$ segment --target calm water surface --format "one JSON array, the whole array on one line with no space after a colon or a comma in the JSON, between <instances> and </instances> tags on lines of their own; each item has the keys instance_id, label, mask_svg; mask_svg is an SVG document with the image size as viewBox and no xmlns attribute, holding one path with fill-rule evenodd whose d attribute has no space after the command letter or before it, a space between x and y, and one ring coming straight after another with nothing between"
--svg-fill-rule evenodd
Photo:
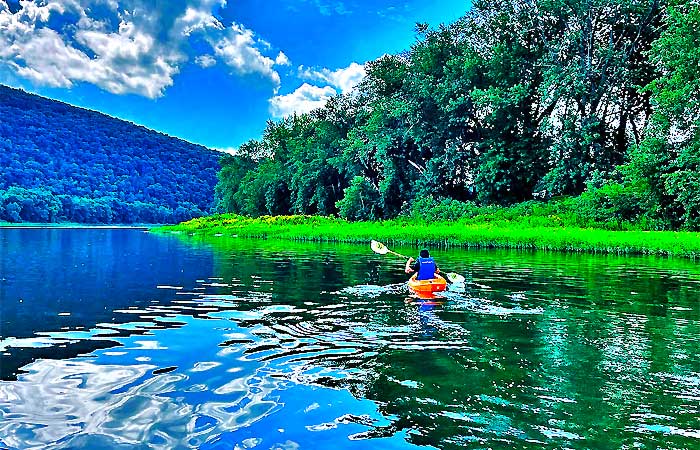
<instances>
[{"instance_id":1,"label":"calm water surface","mask_svg":"<svg viewBox=\"0 0 700 450\"><path fill-rule=\"evenodd\" d=\"M700 266L690 261L512 252L450 250L433 252L443 270L461 272L468 280L430 304L411 296L406 289L403 261L373 254L367 246L299 244L211 237L159 236L133 230L0 229L0 448L286 449L369 448L658 448L681 449L700 448ZM415 253L417 249L399 248L402 253Z\"/></svg>"}]
</instances>

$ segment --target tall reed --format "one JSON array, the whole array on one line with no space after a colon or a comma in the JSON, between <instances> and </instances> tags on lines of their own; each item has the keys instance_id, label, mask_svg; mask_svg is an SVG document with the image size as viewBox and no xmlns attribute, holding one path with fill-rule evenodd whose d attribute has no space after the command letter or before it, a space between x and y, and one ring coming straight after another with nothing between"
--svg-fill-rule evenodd
<instances>
[{"instance_id":1,"label":"tall reed","mask_svg":"<svg viewBox=\"0 0 700 450\"><path fill-rule=\"evenodd\" d=\"M194 219L177 225L161 227L151 230L160 233L173 232L182 233L232 236L267 239L282 239L298 241L327 241L357 243L365 243L373 239L379 240L391 245L426 245L438 247L507 248L610 254L637 254L685 257L695 259L700 257L700 233L690 232L634 231L618 231L550 225L531 225L510 221L495 221L491 222L475 221L441 222L429 223L408 219L373 222L350 222L336 218L313 216L267 216L252 218L231 214L224 214Z\"/></svg>"}]
</instances>

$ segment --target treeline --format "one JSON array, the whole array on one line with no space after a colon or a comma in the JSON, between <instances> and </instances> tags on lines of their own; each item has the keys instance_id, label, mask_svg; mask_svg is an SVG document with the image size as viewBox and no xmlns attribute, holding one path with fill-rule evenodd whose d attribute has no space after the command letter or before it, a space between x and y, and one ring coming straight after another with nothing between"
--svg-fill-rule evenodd
<instances>
[{"instance_id":1,"label":"treeline","mask_svg":"<svg viewBox=\"0 0 700 450\"><path fill-rule=\"evenodd\" d=\"M116 197L102 197L94 198L55 194L43 189L28 189L16 187L11 187L4 191L0 191L0 221L19 223L23 222L50 223L70 222L91 224L176 223L205 215L208 211L203 211L195 204L183 204L173 208L154 203L139 201L126 202Z\"/></svg>"},{"instance_id":2,"label":"treeline","mask_svg":"<svg viewBox=\"0 0 700 450\"><path fill-rule=\"evenodd\" d=\"M21 222L54 222L67 221L85 223L171 223L207 214L212 211L219 153L127 122L0 85L0 221Z\"/></svg>"},{"instance_id":3,"label":"treeline","mask_svg":"<svg viewBox=\"0 0 700 450\"><path fill-rule=\"evenodd\" d=\"M426 204L451 205L456 211L477 206L517 204L523 202L568 198L567 204L585 206L598 222L630 222L649 229L700 229L700 69L700 5L690 1L624 0L481 0L459 21L433 29L418 23L416 41L405 54L389 55L367 64L367 76L355 93L332 98L324 107L309 114L268 123L262 138L242 145L237 156L223 158L216 191L219 210L255 216L267 214L336 214L349 219L380 219L424 212Z\"/></svg>"}]
</instances>

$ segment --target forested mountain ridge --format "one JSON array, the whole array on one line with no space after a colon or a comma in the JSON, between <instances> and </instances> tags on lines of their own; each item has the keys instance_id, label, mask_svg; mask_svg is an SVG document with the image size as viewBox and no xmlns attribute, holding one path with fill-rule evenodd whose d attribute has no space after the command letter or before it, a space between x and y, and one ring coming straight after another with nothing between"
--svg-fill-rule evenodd
<instances>
[{"instance_id":1,"label":"forested mountain ridge","mask_svg":"<svg viewBox=\"0 0 700 450\"><path fill-rule=\"evenodd\" d=\"M216 191L220 210L254 216L268 214L337 214L348 219L385 219L401 215L449 217L480 207L566 201L562 214L579 214L583 223L626 224L645 229L700 229L700 5L692 0L475 0L470 11L454 23L433 28L418 23L415 43L403 54L387 55L366 65L367 76L354 93L338 96L313 113L269 123L261 139L242 144L237 156L225 156Z\"/></svg>"},{"instance_id":2,"label":"forested mountain ridge","mask_svg":"<svg viewBox=\"0 0 700 450\"><path fill-rule=\"evenodd\" d=\"M99 113L41 97L0 85L0 221L107 223L155 223L176 222L211 212L220 153Z\"/></svg>"}]
</instances>

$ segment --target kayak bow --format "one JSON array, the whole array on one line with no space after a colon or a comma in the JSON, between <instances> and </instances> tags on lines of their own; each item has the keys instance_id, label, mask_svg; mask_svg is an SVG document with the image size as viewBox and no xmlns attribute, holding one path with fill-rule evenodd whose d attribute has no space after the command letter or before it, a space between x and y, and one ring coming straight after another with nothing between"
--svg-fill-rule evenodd
<instances>
[{"instance_id":1,"label":"kayak bow","mask_svg":"<svg viewBox=\"0 0 700 450\"><path fill-rule=\"evenodd\" d=\"M415 274L408 280L408 285L411 290L419 294L425 294L445 291L447 283L445 279L439 275L436 275L435 278L424 280L417 280L417 274Z\"/></svg>"}]
</instances>

